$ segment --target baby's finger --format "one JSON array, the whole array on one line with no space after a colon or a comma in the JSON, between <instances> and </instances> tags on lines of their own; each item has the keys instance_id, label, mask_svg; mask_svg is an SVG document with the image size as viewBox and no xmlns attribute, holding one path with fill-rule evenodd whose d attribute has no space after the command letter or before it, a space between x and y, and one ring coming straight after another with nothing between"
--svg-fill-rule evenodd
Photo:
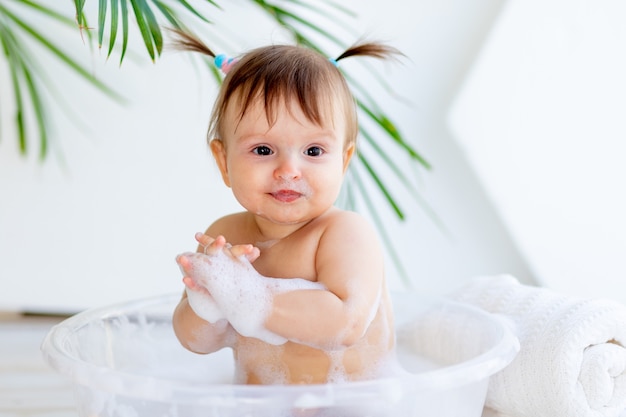
<instances>
[{"instance_id":1,"label":"baby's finger","mask_svg":"<svg viewBox=\"0 0 626 417\"><path fill-rule=\"evenodd\" d=\"M181 254L176 257L176 262L179 266L182 272L185 274L190 273L188 272L191 268L191 264L189 259L187 255L185 254Z\"/></svg>"},{"instance_id":2,"label":"baby's finger","mask_svg":"<svg viewBox=\"0 0 626 417\"><path fill-rule=\"evenodd\" d=\"M216 254L217 253L222 250L226 245L226 241L224 237L225 236L219 235L208 245L204 247L204 253L210 255Z\"/></svg>"},{"instance_id":3,"label":"baby's finger","mask_svg":"<svg viewBox=\"0 0 626 417\"><path fill-rule=\"evenodd\" d=\"M183 282L187 288L188 288L193 291L204 292L208 293L207 289L203 287L198 285L191 277L187 276L183 277Z\"/></svg>"},{"instance_id":4,"label":"baby's finger","mask_svg":"<svg viewBox=\"0 0 626 417\"><path fill-rule=\"evenodd\" d=\"M212 237L200 232L199 232L195 234L195 238L200 245L204 247L205 247L212 243L214 240Z\"/></svg>"},{"instance_id":5,"label":"baby's finger","mask_svg":"<svg viewBox=\"0 0 626 417\"><path fill-rule=\"evenodd\" d=\"M243 255L247 255L252 251L254 247L250 244L243 244L241 245L236 245L231 248L231 252L234 257L239 257Z\"/></svg>"},{"instance_id":6,"label":"baby's finger","mask_svg":"<svg viewBox=\"0 0 626 417\"><path fill-rule=\"evenodd\" d=\"M245 256L248 261L252 262L257 259L260 254L260 250L256 247L251 244L247 244L243 245L238 245L234 246L231 250L232 255L235 257Z\"/></svg>"},{"instance_id":7,"label":"baby's finger","mask_svg":"<svg viewBox=\"0 0 626 417\"><path fill-rule=\"evenodd\" d=\"M254 262L260 255L260 250L258 247L254 246L252 247L252 251L246 255L247 258L249 262Z\"/></svg>"},{"instance_id":8,"label":"baby's finger","mask_svg":"<svg viewBox=\"0 0 626 417\"><path fill-rule=\"evenodd\" d=\"M182 280L186 287L187 287L192 290L196 290L198 287L194 281L193 280L193 279L187 276L184 276Z\"/></svg>"}]
</instances>

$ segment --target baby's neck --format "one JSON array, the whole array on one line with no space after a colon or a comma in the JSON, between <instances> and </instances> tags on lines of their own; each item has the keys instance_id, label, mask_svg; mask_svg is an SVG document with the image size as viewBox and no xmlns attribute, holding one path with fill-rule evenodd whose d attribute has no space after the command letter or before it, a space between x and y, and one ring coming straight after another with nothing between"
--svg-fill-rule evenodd
<instances>
[{"instance_id":1,"label":"baby's neck","mask_svg":"<svg viewBox=\"0 0 626 417\"><path fill-rule=\"evenodd\" d=\"M252 218L258 234L255 240L258 243L262 245L267 244L272 245L290 236L316 219L311 219L304 222L289 224L276 223L272 221L259 216L253 215Z\"/></svg>"},{"instance_id":2,"label":"baby's neck","mask_svg":"<svg viewBox=\"0 0 626 417\"><path fill-rule=\"evenodd\" d=\"M273 240L270 240L258 241L253 244L262 251L267 250L280 241L280 239L271 239Z\"/></svg>"}]
</instances>

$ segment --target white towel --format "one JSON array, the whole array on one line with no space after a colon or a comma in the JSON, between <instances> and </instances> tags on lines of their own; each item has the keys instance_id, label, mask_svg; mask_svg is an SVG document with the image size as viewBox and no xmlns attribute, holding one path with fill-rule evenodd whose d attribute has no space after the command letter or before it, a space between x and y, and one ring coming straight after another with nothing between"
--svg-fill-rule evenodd
<instances>
[{"instance_id":1,"label":"white towel","mask_svg":"<svg viewBox=\"0 0 626 417\"><path fill-rule=\"evenodd\" d=\"M604 299L584 299L567 296L545 288L522 285L512 276L504 275L478 278L450 296L456 300L477 306L489 312L509 318L520 341L520 352L509 366L491 378L486 405L495 410L502 416L521 417L618 417L626 408L626 305Z\"/></svg>"}]
</instances>

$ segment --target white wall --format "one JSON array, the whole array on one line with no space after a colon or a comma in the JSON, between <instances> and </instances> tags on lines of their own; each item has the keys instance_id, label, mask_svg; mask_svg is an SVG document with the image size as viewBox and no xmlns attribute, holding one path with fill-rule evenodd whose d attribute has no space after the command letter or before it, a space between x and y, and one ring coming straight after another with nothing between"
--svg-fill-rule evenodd
<instances>
[{"instance_id":1,"label":"white wall","mask_svg":"<svg viewBox=\"0 0 626 417\"><path fill-rule=\"evenodd\" d=\"M491 36L459 94L450 116L451 124L463 151L474 167L489 196L541 284L563 292L584 296L609 297L626 302L626 169L623 159L626 154L626 28L623 23L626 18L626 2L608 0L578 1L553 0L547 1L518 0L509 2Z\"/></svg>"},{"instance_id":2,"label":"white wall","mask_svg":"<svg viewBox=\"0 0 626 417\"><path fill-rule=\"evenodd\" d=\"M54 108L56 148L63 158L53 156L39 164L34 154L25 159L17 155L9 120L1 120L0 165L0 309L74 310L183 289L173 256L194 247L193 233L206 227L216 217L239 208L221 183L205 145L205 133L214 87L187 58L171 52L154 64L126 62L121 69L97 54L92 60L94 71L128 97L131 103L123 107L111 103L51 64L48 72L87 128L78 130L59 110ZM402 225L389 216L386 222L414 286L425 293L444 293L475 275L509 272L530 283L534 278L466 158L447 127L446 117L451 101L503 2L494 0L420 0L408 4L401 0L384 3L352 0L341 3L359 12L357 36L368 32L372 38L384 39L403 50L409 58L402 66L386 64L380 67L390 85L413 103L409 106L380 93L382 105L417 149L435 166L432 172L415 173L422 195L446 226L445 234L416 204L400 196L409 215ZM235 1L219 20L228 46L242 49L280 39L280 33L252 14L249 4ZM76 56L89 56L77 33L59 31ZM4 118L12 102L7 96L8 82L4 68L0 74L0 95ZM393 288L404 287L390 261L389 272Z\"/></svg>"}]
</instances>

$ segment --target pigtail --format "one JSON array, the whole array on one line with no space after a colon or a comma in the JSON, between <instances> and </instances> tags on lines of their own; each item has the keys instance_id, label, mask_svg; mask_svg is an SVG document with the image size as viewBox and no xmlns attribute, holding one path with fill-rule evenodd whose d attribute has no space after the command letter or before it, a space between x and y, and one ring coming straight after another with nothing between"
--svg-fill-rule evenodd
<instances>
[{"instance_id":1,"label":"pigtail","mask_svg":"<svg viewBox=\"0 0 626 417\"><path fill-rule=\"evenodd\" d=\"M383 59L394 58L398 56L404 56L404 54L395 48L381 43L373 42L367 42L353 45L336 58L335 62L352 56L364 56L373 57L379 59Z\"/></svg>"},{"instance_id":2,"label":"pigtail","mask_svg":"<svg viewBox=\"0 0 626 417\"><path fill-rule=\"evenodd\" d=\"M179 29L168 29L169 32L173 34L173 40L171 45L173 49L196 52L215 58L216 54L207 46L203 42L193 35L189 33Z\"/></svg>"}]
</instances>

